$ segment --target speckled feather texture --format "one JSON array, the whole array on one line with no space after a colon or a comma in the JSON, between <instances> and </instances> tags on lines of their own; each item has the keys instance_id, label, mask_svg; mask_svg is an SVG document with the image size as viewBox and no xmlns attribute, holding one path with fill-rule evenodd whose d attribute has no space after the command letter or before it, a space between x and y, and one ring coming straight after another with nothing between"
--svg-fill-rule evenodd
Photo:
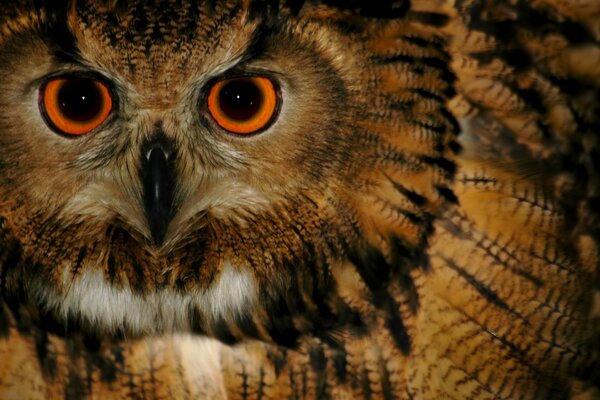
<instances>
[{"instance_id":1,"label":"speckled feather texture","mask_svg":"<svg viewBox=\"0 0 600 400\"><path fill-rule=\"evenodd\" d=\"M215 1L171 0L48 1L21 0L0 6L0 399L561 399L600 399L598 244L600 239L600 1L580 0ZM38 108L39 87L46 78L66 74L93 74L109 84L116 98L111 116L101 127L84 137L69 138L49 130ZM207 89L215 79L251 74L271 76L282 88L278 117L266 131L246 138L224 133L202 111ZM158 138L173 152L173 213L160 245L153 241L143 202L143 143Z\"/></svg>"}]
</instances>

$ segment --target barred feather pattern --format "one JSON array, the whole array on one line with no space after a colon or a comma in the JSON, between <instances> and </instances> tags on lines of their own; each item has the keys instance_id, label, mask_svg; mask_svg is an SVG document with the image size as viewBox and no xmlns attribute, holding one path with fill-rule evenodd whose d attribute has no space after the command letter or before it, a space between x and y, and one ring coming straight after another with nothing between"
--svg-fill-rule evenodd
<instances>
[{"instance_id":1,"label":"barred feather pattern","mask_svg":"<svg viewBox=\"0 0 600 400\"><path fill-rule=\"evenodd\" d=\"M266 251L280 242L304 248L301 256L290 247L282 254L298 266L282 299L264 298L265 304L249 319L233 319L219 326L205 325L132 335L127 331L110 334L56 318L51 311L31 305L16 275L45 270L34 264L11 219L20 207L0 195L0 287L4 301L0 310L0 398L170 398L253 399L425 399L600 398L599 334L598 251L598 145L600 78L600 4L591 0L454 0L388 1L378 9L356 2L243 2L248 14L290 13L299 26L326 26L326 33L357 54L327 61L341 70L346 61L361 66L344 77L350 102L347 119L340 119L351 139L346 176L338 178L347 186L327 197L314 190L303 193L310 203L286 202L267 216L256 214L252 223L270 232L253 243L273 259L264 276L278 272L276 254ZM0 33L0 47L3 39L45 23L45 14L0 15L7 22ZM242 228L234 224L215 226L233 245ZM272 233L294 225L293 239ZM0 188L9 184L0 159ZM325 242L314 239L316 231L327 232ZM185 248L191 255L203 250L196 245ZM107 8L123 6L123 2L108 2Z\"/></svg>"}]
</instances>

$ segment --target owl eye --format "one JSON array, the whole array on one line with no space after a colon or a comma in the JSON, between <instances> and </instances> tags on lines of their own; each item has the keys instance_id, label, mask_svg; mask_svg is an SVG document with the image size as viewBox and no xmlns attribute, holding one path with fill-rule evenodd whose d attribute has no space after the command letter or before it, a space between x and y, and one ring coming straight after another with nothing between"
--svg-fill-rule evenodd
<instances>
[{"instance_id":1,"label":"owl eye","mask_svg":"<svg viewBox=\"0 0 600 400\"><path fill-rule=\"evenodd\" d=\"M263 77L243 77L219 81L213 85L208 96L208 109L212 117L220 127L230 132L242 135L256 133L267 128L272 121L278 107L278 95L274 84L270 79Z\"/></svg>"},{"instance_id":2,"label":"owl eye","mask_svg":"<svg viewBox=\"0 0 600 400\"><path fill-rule=\"evenodd\" d=\"M105 84L90 78L59 78L50 80L43 85L40 92L40 108L49 126L60 133L67 135L83 135L98 127L108 118L112 109L113 101L110 91Z\"/></svg>"}]
</instances>

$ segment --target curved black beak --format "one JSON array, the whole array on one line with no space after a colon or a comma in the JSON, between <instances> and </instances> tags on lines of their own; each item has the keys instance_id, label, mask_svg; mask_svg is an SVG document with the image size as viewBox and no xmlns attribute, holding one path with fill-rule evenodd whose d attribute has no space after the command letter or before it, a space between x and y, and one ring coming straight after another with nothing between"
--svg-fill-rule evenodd
<instances>
[{"instance_id":1,"label":"curved black beak","mask_svg":"<svg viewBox=\"0 0 600 400\"><path fill-rule=\"evenodd\" d=\"M174 154L169 145L165 141L159 140L153 140L143 145L143 159L141 169L141 174L143 186L143 197L145 213L153 240L156 245L162 244L170 221L173 215L173 203L175 182L174 169Z\"/></svg>"}]
</instances>

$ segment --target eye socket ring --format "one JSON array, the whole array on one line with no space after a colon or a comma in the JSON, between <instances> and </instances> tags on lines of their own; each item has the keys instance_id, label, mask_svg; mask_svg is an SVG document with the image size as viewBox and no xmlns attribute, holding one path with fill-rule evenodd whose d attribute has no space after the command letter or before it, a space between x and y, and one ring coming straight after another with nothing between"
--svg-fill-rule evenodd
<instances>
[{"instance_id":1,"label":"eye socket ring","mask_svg":"<svg viewBox=\"0 0 600 400\"><path fill-rule=\"evenodd\" d=\"M40 111L49 127L59 133L68 136L77 136L87 134L102 124L110 116L113 106L113 97L108 87L101 81L85 77L61 77L48 80L41 86L39 103Z\"/></svg>"},{"instance_id":2,"label":"eye socket ring","mask_svg":"<svg viewBox=\"0 0 600 400\"><path fill-rule=\"evenodd\" d=\"M215 122L224 130L239 135L248 135L261 132L268 128L275 119L279 106L280 101L276 85L270 78L258 76L249 76L222 80L213 84L208 95L207 101L208 111Z\"/></svg>"}]
</instances>

